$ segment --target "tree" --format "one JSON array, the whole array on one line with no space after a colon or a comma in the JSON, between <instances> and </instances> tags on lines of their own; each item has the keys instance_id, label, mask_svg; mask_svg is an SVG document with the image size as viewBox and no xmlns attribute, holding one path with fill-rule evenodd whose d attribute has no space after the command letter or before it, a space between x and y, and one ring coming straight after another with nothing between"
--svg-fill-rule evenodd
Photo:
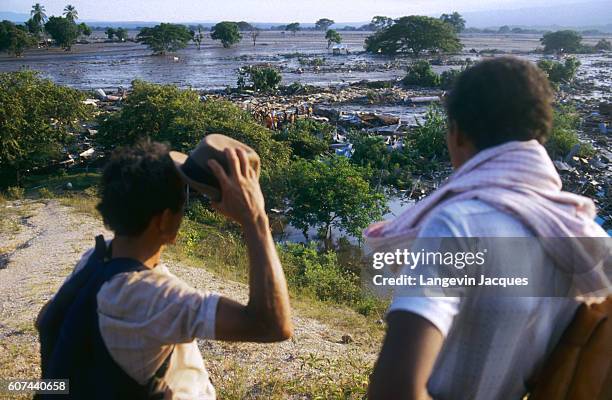
<instances>
[{"instance_id":1,"label":"tree","mask_svg":"<svg viewBox=\"0 0 612 400\"><path fill-rule=\"evenodd\" d=\"M75 22L78 18L78 13L75 7L71 5L67 5L64 9L64 17L73 22Z\"/></svg>"},{"instance_id":2,"label":"tree","mask_svg":"<svg viewBox=\"0 0 612 400\"><path fill-rule=\"evenodd\" d=\"M242 35L241 35L237 24L233 22L224 21L216 24L212 29L211 36L212 40L220 40L224 48L228 48L237 43L242 39Z\"/></svg>"},{"instance_id":3,"label":"tree","mask_svg":"<svg viewBox=\"0 0 612 400\"><path fill-rule=\"evenodd\" d=\"M108 39L110 40L114 40L113 39L116 34L115 28L109 27L105 30L105 34L106 34Z\"/></svg>"},{"instance_id":4,"label":"tree","mask_svg":"<svg viewBox=\"0 0 612 400\"><path fill-rule=\"evenodd\" d=\"M293 155L307 159L312 159L325 153L329 150L329 146L332 140L334 129L332 125L318 122L311 119L301 119L293 123L286 126L282 131L277 134L276 139L288 143L292 150Z\"/></svg>"},{"instance_id":5,"label":"tree","mask_svg":"<svg viewBox=\"0 0 612 400\"><path fill-rule=\"evenodd\" d=\"M326 18L321 18L323 19L319 19L315 24L316 29L323 31L327 31L329 27L335 23L333 20Z\"/></svg>"},{"instance_id":6,"label":"tree","mask_svg":"<svg viewBox=\"0 0 612 400\"><path fill-rule=\"evenodd\" d=\"M453 12L452 14L442 14L440 18L440 20L452 26L456 33L458 33L462 32L465 28L465 21L463 17L457 12Z\"/></svg>"},{"instance_id":7,"label":"tree","mask_svg":"<svg viewBox=\"0 0 612 400\"><path fill-rule=\"evenodd\" d=\"M153 27L146 27L142 28L136 38L137 42L146 44L156 55L172 52L185 48L189 41L192 40L192 33L183 25L166 23L162 23Z\"/></svg>"},{"instance_id":8,"label":"tree","mask_svg":"<svg viewBox=\"0 0 612 400\"><path fill-rule=\"evenodd\" d=\"M47 20L47 16L45 13L45 7L40 4L41 3L36 3L36 4L32 6L32 9L30 15L33 22L42 29L42 28L44 24Z\"/></svg>"},{"instance_id":9,"label":"tree","mask_svg":"<svg viewBox=\"0 0 612 400\"><path fill-rule=\"evenodd\" d=\"M342 39L341 35L335 30L331 29L326 32L326 34L325 38L327 39L328 43L327 48L329 49L332 43L341 43Z\"/></svg>"},{"instance_id":10,"label":"tree","mask_svg":"<svg viewBox=\"0 0 612 400\"><path fill-rule=\"evenodd\" d=\"M509 26L507 25L503 25L505 26L501 26L498 30L498 33L503 34L507 34L511 32L511 30Z\"/></svg>"},{"instance_id":11,"label":"tree","mask_svg":"<svg viewBox=\"0 0 612 400\"><path fill-rule=\"evenodd\" d=\"M251 31L255 28L249 23L244 21L241 21L237 23L238 28L240 32L246 32Z\"/></svg>"},{"instance_id":12,"label":"tree","mask_svg":"<svg viewBox=\"0 0 612 400\"><path fill-rule=\"evenodd\" d=\"M287 25L286 25L285 29L288 31L292 32L294 36L296 35L297 31L301 30L301 27L299 23L298 22L294 22Z\"/></svg>"},{"instance_id":13,"label":"tree","mask_svg":"<svg viewBox=\"0 0 612 400\"><path fill-rule=\"evenodd\" d=\"M389 27L394 23L393 19L388 17L382 16L376 16L372 18L370 26L371 25L372 25L376 31L381 31Z\"/></svg>"},{"instance_id":14,"label":"tree","mask_svg":"<svg viewBox=\"0 0 612 400\"><path fill-rule=\"evenodd\" d=\"M611 51L612 49L612 43L609 41L605 39L600 39L595 46L594 45L595 50L602 51Z\"/></svg>"},{"instance_id":15,"label":"tree","mask_svg":"<svg viewBox=\"0 0 612 400\"><path fill-rule=\"evenodd\" d=\"M117 28L115 31L115 35L118 40L122 42L126 41L128 38L128 30L125 28Z\"/></svg>"},{"instance_id":16,"label":"tree","mask_svg":"<svg viewBox=\"0 0 612 400\"><path fill-rule=\"evenodd\" d=\"M78 122L90 118L91 109L81 102L86 97L82 92L63 86L59 86L48 80L42 79L32 70L7 73L0 73L0 186L8 186L15 183L21 184L24 173L46 166L55 161L60 161L66 156L64 148L72 137L68 134L79 128Z\"/></svg>"},{"instance_id":17,"label":"tree","mask_svg":"<svg viewBox=\"0 0 612 400\"><path fill-rule=\"evenodd\" d=\"M570 53L579 51L581 47L582 36L578 32L571 30L560 30L562 31L550 32L544 34L540 41L544 46L544 51L548 53L553 52L561 52Z\"/></svg>"},{"instance_id":18,"label":"tree","mask_svg":"<svg viewBox=\"0 0 612 400\"><path fill-rule=\"evenodd\" d=\"M198 25L197 30L192 33L194 39L193 39L196 44L198 50L201 50L201 45L202 41L204 38L204 34L202 30L202 26L200 25Z\"/></svg>"},{"instance_id":19,"label":"tree","mask_svg":"<svg viewBox=\"0 0 612 400\"><path fill-rule=\"evenodd\" d=\"M251 30L250 35L253 42L253 46L256 46L256 41L260 34L260 30L257 28L253 28L253 30Z\"/></svg>"},{"instance_id":20,"label":"tree","mask_svg":"<svg viewBox=\"0 0 612 400\"><path fill-rule=\"evenodd\" d=\"M25 23L29 31L38 38L44 29L44 25L47 20L47 17L45 13L45 8L40 3L36 3L32 8L30 15L30 19Z\"/></svg>"},{"instance_id":21,"label":"tree","mask_svg":"<svg viewBox=\"0 0 612 400\"><path fill-rule=\"evenodd\" d=\"M25 26L17 26L13 23L7 20L0 22L0 52L5 51L19 58L27 48L32 46L35 44L35 40L26 30Z\"/></svg>"},{"instance_id":22,"label":"tree","mask_svg":"<svg viewBox=\"0 0 612 400\"><path fill-rule=\"evenodd\" d=\"M398 53L411 52L414 56L418 56L422 52L427 50L436 52L440 51L447 52L457 51L462 47L456 33L450 25L434 18L423 16L409 16L400 18L392 25L374 34L366 39L366 51L374 53L381 53L390 55Z\"/></svg>"},{"instance_id":23,"label":"tree","mask_svg":"<svg viewBox=\"0 0 612 400\"><path fill-rule=\"evenodd\" d=\"M79 33L80 35L89 36L92 34L92 31L90 27L84 23L80 23L78 26Z\"/></svg>"},{"instance_id":24,"label":"tree","mask_svg":"<svg viewBox=\"0 0 612 400\"><path fill-rule=\"evenodd\" d=\"M45 25L45 29L53 39L57 45L68 51L71 50L72 45L75 43L79 35L79 29L75 22L67 18L51 16Z\"/></svg>"},{"instance_id":25,"label":"tree","mask_svg":"<svg viewBox=\"0 0 612 400\"><path fill-rule=\"evenodd\" d=\"M299 160L291 164L287 174L288 198L291 210L288 214L288 219L291 224L302 231L306 238L309 227L314 227L318 228L319 233L327 239L331 239L331 230L333 226L355 237L360 237L362 230L375 220L380 220L386 209L385 196L373 190L368 183L368 172L364 169L353 164L345 157L337 156L331 156L318 160ZM330 240L325 241L327 247Z\"/></svg>"}]
</instances>

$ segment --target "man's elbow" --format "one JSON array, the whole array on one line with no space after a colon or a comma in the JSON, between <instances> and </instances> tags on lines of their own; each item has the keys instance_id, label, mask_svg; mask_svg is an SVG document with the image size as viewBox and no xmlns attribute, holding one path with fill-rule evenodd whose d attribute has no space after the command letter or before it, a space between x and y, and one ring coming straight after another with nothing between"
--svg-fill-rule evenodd
<instances>
[{"instance_id":1,"label":"man's elbow","mask_svg":"<svg viewBox=\"0 0 612 400\"><path fill-rule=\"evenodd\" d=\"M279 342L289 340L293 335L294 331L292 322L289 320L281 323L275 324L276 326L269 328L269 333L270 341L275 342Z\"/></svg>"}]
</instances>

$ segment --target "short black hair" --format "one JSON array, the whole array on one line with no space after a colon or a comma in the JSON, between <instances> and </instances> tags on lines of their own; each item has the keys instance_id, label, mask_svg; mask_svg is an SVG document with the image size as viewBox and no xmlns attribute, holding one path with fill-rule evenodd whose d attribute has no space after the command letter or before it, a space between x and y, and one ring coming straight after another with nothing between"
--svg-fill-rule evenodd
<instances>
[{"instance_id":1,"label":"short black hair","mask_svg":"<svg viewBox=\"0 0 612 400\"><path fill-rule=\"evenodd\" d=\"M100 203L96 206L103 218L105 224L117 235L136 236L142 233L148 226L152 217L161 213L168 208L176 213L182 209L186 196L182 182L169 155L169 148L163 144L146 140L129 147L119 148L113 152L104 170L100 187Z\"/></svg>"},{"instance_id":2,"label":"short black hair","mask_svg":"<svg viewBox=\"0 0 612 400\"><path fill-rule=\"evenodd\" d=\"M533 63L513 57L498 57L483 61L461 73L446 99L446 107L449 120L455 124L459 130L470 138L477 149L481 150L511 141L524 141L535 139L544 144L550 133L553 115L552 104L554 99L552 90L545 74Z\"/></svg>"}]
</instances>

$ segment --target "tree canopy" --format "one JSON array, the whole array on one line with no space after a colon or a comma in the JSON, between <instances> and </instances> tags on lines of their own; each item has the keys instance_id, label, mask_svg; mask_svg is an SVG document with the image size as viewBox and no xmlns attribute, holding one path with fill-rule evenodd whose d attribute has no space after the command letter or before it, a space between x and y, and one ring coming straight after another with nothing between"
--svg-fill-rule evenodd
<instances>
[{"instance_id":1,"label":"tree canopy","mask_svg":"<svg viewBox=\"0 0 612 400\"><path fill-rule=\"evenodd\" d=\"M320 18L315 24L316 29L323 31L326 31L329 27L335 23L336 22L332 20L327 18Z\"/></svg>"},{"instance_id":2,"label":"tree canopy","mask_svg":"<svg viewBox=\"0 0 612 400\"><path fill-rule=\"evenodd\" d=\"M438 19L424 16L407 16L399 19L392 25L387 27L371 36L366 39L366 51L374 53L391 54L410 52L414 55L417 56L424 51L441 52L452 52L461 49L461 45L456 33L450 25Z\"/></svg>"},{"instance_id":3,"label":"tree canopy","mask_svg":"<svg viewBox=\"0 0 612 400\"><path fill-rule=\"evenodd\" d=\"M80 33L81 33L78 25L74 21L64 17L59 17L51 16L45 25L45 29L49 34L58 46L62 47L66 50L70 50L72 46L76 41Z\"/></svg>"},{"instance_id":4,"label":"tree canopy","mask_svg":"<svg viewBox=\"0 0 612 400\"><path fill-rule=\"evenodd\" d=\"M186 26L178 24L162 23L153 27L146 27L142 28L136 38L137 42L146 44L155 54L163 54L167 52L174 52L186 47L188 43L192 38L192 35Z\"/></svg>"},{"instance_id":5,"label":"tree canopy","mask_svg":"<svg viewBox=\"0 0 612 400\"><path fill-rule=\"evenodd\" d=\"M26 171L46 166L53 161L60 161L64 146L69 145L71 131L78 128L78 121L89 118L91 110L82 101L85 97L83 93L67 87L57 85L49 80L42 79L32 70L7 73L0 73L0 186L7 186L14 183L20 184L21 178Z\"/></svg>"},{"instance_id":6,"label":"tree canopy","mask_svg":"<svg viewBox=\"0 0 612 400\"><path fill-rule=\"evenodd\" d=\"M276 139L289 144L292 150L293 155L307 159L315 158L327 152L332 139L334 129L331 125L322 123L309 119L301 119L284 127L284 129L276 135Z\"/></svg>"},{"instance_id":7,"label":"tree canopy","mask_svg":"<svg viewBox=\"0 0 612 400\"><path fill-rule=\"evenodd\" d=\"M563 52L570 53L579 51L582 46L581 42L583 37L578 32L571 30L560 30L562 31L549 32L544 34L540 41L544 47L544 52Z\"/></svg>"},{"instance_id":8,"label":"tree canopy","mask_svg":"<svg viewBox=\"0 0 612 400\"><path fill-rule=\"evenodd\" d=\"M218 23L212 28L211 37L214 40L220 40L224 48L228 48L237 43L242 39L238 25L236 23L227 21L222 22Z\"/></svg>"},{"instance_id":9,"label":"tree canopy","mask_svg":"<svg viewBox=\"0 0 612 400\"><path fill-rule=\"evenodd\" d=\"M372 25L376 31L380 31L391 26L394 22L393 19L385 16L376 16L372 18L370 26L371 25Z\"/></svg>"},{"instance_id":10,"label":"tree canopy","mask_svg":"<svg viewBox=\"0 0 612 400\"><path fill-rule=\"evenodd\" d=\"M440 18L440 20L452 26L454 30L458 33L462 32L465 28L465 24L466 24L464 19L458 12L454 12L451 14L442 14Z\"/></svg>"},{"instance_id":11,"label":"tree canopy","mask_svg":"<svg viewBox=\"0 0 612 400\"><path fill-rule=\"evenodd\" d=\"M332 43L341 43L342 41L342 36L335 30L331 29L326 32L326 34L325 38L326 38L328 42L327 49L328 47L328 50Z\"/></svg>"},{"instance_id":12,"label":"tree canopy","mask_svg":"<svg viewBox=\"0 0 612 400\"><path fill-rule=\"evenodd\" d=\"M0 52L7 52L16 56L21 56L24 50L34 45L35 44L35 40L26 30L24 26L18 26L7 20L0 22Z\"/></svg>"},{"instance_id":13,"label":"tree canopy","mask_svg":"<svg viewBox=\"0 0 612 400\"><path fill-rule=\"evenodd\" d=\"M301 28L300 23L296 22L286 25L285 29L288 31L292 32L294 35L298 32L297 31L301 30Z\"/></svg>"},{"instance_id":14,"label":"tree canopy","mask_svg":"<svg viewBox=\"0 0 612 400\"><path fill-rule=\"evenodd\" d=\"M75 22L78 18L78 12L75 7L71 5L67 5L64 9L64 17L73 22Z\"/></svg>"},{"instance_id":15,"label":"tree canopy","mask_svg":"<svg viewBox=\"0 0 612 400\"><path fill-rule=\"evenodd\" d=\"M332 156L317 160L299 160L291 164L288 174L288 199L291 206L291 212L287 215L291 224L306 234L309 228L316 227L326 238L330 237L332 227L336 227L355 237L360 237L362 230L375 220L380 220L386 209L385 196L371 188L366 178L367 172L361 168L351 163L347 158L339 156Z\"/></svg>"}]
</instances>

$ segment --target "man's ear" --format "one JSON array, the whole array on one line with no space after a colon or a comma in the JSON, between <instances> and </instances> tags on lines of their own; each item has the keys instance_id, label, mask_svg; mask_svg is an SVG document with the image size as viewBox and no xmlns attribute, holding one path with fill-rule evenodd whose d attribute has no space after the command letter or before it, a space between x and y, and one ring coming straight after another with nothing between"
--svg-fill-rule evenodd
<instances>
[{"instance_id":1,"label":"man's ear","mask_svg":"<svg viewBox=\"0 0 612 400\"><path fill-rule=\"evenodd\" d=\"M179 230L182 218L182 214L173 212L169 209L165 209L162 213L154 217L158 219L157 225L160 236L162 240L166 243L170 243L174 244Z\"/></svg>"}]
</instances>

